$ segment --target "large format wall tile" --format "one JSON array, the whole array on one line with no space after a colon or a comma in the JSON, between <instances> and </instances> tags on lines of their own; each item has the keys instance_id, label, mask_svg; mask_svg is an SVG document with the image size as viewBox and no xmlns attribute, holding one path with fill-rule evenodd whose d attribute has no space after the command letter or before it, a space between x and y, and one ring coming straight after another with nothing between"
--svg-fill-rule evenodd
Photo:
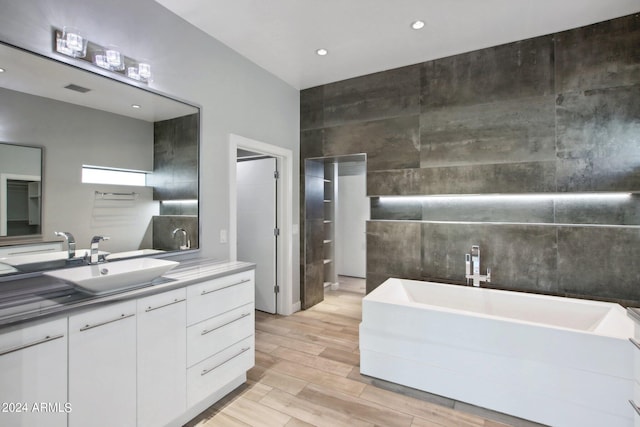
<instances>
[{"instance_id":1,"label":"large format wall tile","mask_svg":"<svg viewBox=\"0 0 640 427\"><path fill-rule=\"evenodd\" d=\"M605 191L628 192L640 189L640 19L638 14L578 29L499 46L309 89L301 94L301 158L330 156L364 153L368 156L367 195L372 197L367 250L367 292L390 277L435 278L450 282L463 282L464 255L475 242L483 246L483 267L492 266L495 286L520 290L640 302L637 274L638 229L631 227L608 228L601 225L640 225L640 199L636 196L622 199L560 198L511 199L473 198L410 199L389 203L376 197L387 195L507 194ZM302 276L315 280L312 271ZM585 252L576 258L571 251ZM595 279L583 280L596 272ZM596 248L606 254L599 257Z\"/></svg>"},{"instance_id":2,"label":"large format wall tile","mask_svg":"<svg viewBox=\"0 0 640 427\"><path fill-rule=\"evenodd\" d=\"M471 105L446 107L429 111L421 115L420 139L421 143L421 167L431 167L531 161L547 161L555 159L555 96L546 96Z\"/></svg>"},{"instance_id":3,"label":"large format wall tile","mask_svg":"<svg viewBox=\"0 0 640 427\"><path fill-rule=\"evenodd\" d=\"M422 228L422 275L431 278L442 278L459 282L465 282L465 254L470 253L471 245L479 245L481 254L481 274L485 274L487 266L491 268L492 282L491 286L519 290L530 290L555 291L556 257L556 231L554 226L537 226L474 224L441 224L423 223Z\"/></svg>"},{"instance_id":4,"label":"large format wall tile","mask_svg":"<svg viewBox=\"0 0 640 427\"><path fill-rule=\"evenodd\" d=\"M640 229L604 227L558 227L558 286L560 291L569 294L600 298L640 301L640 271L637 266L640 259Z\"/></svg>"},{"instance_id":5,"label":"large format wall tile","mask_svg":"<svg viewBox=\"0 0 640 427\"><path fill-rule=\"evenodd\" d=\"M154 173L148 176L149 183L153 186L154 200L181 200L198 198L198 173L199 113L186 116L162 121L154 122Z\"/></svg>"},{"instance_id":6,"label":"large format wall tile","mask_svg":"<svg viewBox=\"0 0 640 427\"><path fill-rule=\"evenodd\" d=\"M546 162L514 163L415 169L407 169L387 171L372 171L367 173L367 196L395 195L437 195L460 194L487 194L504 193L509 194L554 192L556 188L556 162Z\"/></svg>"},{"instance_id":7,"label":"large format wall tile","mask_svg":"<svg viewBox=\"0 0 640 427\"><path fill-rule=\"evenodd\" d=\"M161 216L154 216L152 219L153 249L168 250L179 250L180 245L183 243L181 234L174 237L173 230L179 228L183 228L187 233L188 240L190 240L191 248L199 248L198 219L197 215L163 215Z\"/></svg>"},{"instance_id":8,"label":"large format wall tile","mask_svg":"<svg viewBox=\"0 0 640 427\"><path fill-rule=\"evenodd\" d=\"M535 38L485 49L423 63L421 78L422 96L421 101L422 111L445 106L465 105L494 102L500 100L554 94L553 56L554 48L552 35Z\"/></svg>"},{"instance_id":9,"label":"large format wall tile","mask_svg":"<svg viewBox=\"0 0 640 427\"><path fill-rule=\"evenodd\" d=\"M391 277L410 278L418 279L421 277L420 270L420 256L421 250L420 223L383 221L368 221L366 226L367 234L367 272L383 274L387 274Z\"/></svg>"},{"instance_id":10,"label":"large format wall tile","mask_svg":"<svg viewBox=\"0 0 640 427\"><path fill-rule=\"evenodd\" d=\"M324 145L324 156L334 156L367 153L367 170L401 169L418 167L420 162L419 119L418 115L394 118L356 123L333 127L325 128Z\"/></svg>"},{"instance_id":11,"label":"large format wall tile","mask_svg":"<svg viewBox=\"0 0 640 427\"><path fill-rule=\"evenodd\" d=\"M487 194L498 193L538 193L555 191L556 167L555 162L524 162L520 163L478 165L418 169L420 183L419 194Z\"/></svg>"},{"instance_id":12,"label":"large format wall tile","mask_svg":"<svg viewBox=\"0 0 640 427\"><path fill-rule=\"evenodd\" d=\"M556 44L556 64L557 88L559 93L570 91L580 91L589 89L621 86L640 83L640 13L560 33L555 36Z\"/></svg>"},{"instance_id":13,"label":"large format wall tile","mask_svg":"<svg viewBox=\"0 0 640 427\"><path fill-rule=\"evenodd\" d=\"M313 88L307 89L300 92L300 129L304 130L322 128L324 125L324 86L321 86Z\"/></svg>"},{"instance_id":14,"label":"large format wall tile","mask_svg":"<svg viewBox=\"0 0 640 427\"><path fill-rule=\"evenodd\" d=\"M333 126L356 121L365 121L398 116L420 114L420 65L413 65L329 84L324 87L324 126Z\"/></svg>"},{"instance_id":15,"label":"large format wall tile","mask_svg":"<svg viewBox=\"0 0 640 427\"><path fill-rule=\"evenodd\" d=\"M313 129L311 130L305 130L300 132L300 151L301 159L323 157L324 129ZM300 162L302 168L304 169L305 161Z\"/></svg>"},{"instance_id":16,"label":"large format wall tile","mask_svg":"<svg viewBox=\"0 0 640 427\"><path fill-rule=\"evenodd\" d=\"M625 191L640 190L640 85L612 88L559 95L557 99L558 179L558 191Z\"/></svg>"}]
</instances>

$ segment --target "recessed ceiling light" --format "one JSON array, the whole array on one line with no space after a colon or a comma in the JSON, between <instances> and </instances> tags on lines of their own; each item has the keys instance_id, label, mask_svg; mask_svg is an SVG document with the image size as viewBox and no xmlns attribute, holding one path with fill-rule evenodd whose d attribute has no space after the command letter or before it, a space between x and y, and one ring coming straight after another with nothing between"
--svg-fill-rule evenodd
<instances>
[{"instance_id":1,"label":"recessed ceiling light","mask_svg":"<svg viewBox=\"0 0 640 427\"><path fill-rule=\"evenodd\" d=\"M316 54L320 56L324 56L328 54L328 51L326 49L322 48L316 50Z\"/></svg>"},{"instance_id":2,"label":"recessed ceiling light","mask_svg":"<svg viewBox=\"0 0 640 427\"><path fill-rule=\"evenodd\" d=\"M135 109L140 109L141 107L140 105L136 104L132 104L131 107Z\"/></svg>"},{"instance_id":3,"label":"recessed ceiling light","mask_svg":"<svg viewBox=\"0 0 640 427\"><path fill-rule=\"evenodd\" d=\"M4 73L6 70L4 68L0 68L0 73Z\"/></svg>"},{"instance_id":4,"label":"recessed ceiling light","mask_svg":"<svg viewBox=\"0 0 640 427\"><path fill-rule=\"evenodd\" d=\"M417 30L421 29L425 26L425 22L420 20L416 20L411 24L411 28L415 30Z\"/></svg>"}]
</instances>

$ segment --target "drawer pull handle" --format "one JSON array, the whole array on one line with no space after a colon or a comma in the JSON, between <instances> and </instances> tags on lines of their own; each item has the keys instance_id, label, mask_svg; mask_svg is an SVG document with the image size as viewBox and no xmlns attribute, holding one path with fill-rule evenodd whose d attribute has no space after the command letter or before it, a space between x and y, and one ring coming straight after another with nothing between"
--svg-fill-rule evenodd
<instances>
[{"instance_id":1,"label":"drawer pull handle","mask_svg":"<svg viewBox=\"0 0 640 427\"><path fill-rule=\"evenodd\" d=\"M250 347L243 347L239 352L223 361L217 365L211 368L203 370L200 375L203 376L207 374L221 366L228 362L244 353L249 350L250 350Z\"/></svg>"},{"instance_id":2,"label":"drawer pull handle","mask_svg":"<svg viewBox=\"0 0 640 427\"><path fill-rule=\"evenodd\" d=\"M41 344L51 341L59 339L65 336L61 333L60 335L50 336L49 335L42 339L31 343L19 346L5 350L0 352L0 356L12 353L18 351Z\"/></svg>"},{"instance_id":3,"label":"drawer pull handle","mask_svg":"<svg viewBox=\"0 0 640 427\"><path fill-rule=\"evenodd\" d=\"M98 327L111 323L126 319L135 316L135 313L131 314L123 314L119 317L118 318L99 323L92 325L88 324L81 328L80 329L81 332L84 331Z\"/></svg>"},{"instance_id":4,"label":"drawer pull handle","mask_svg":"<svg viewBox=\"0 0 640 427\"><path fill-rule=\"evenodd\" d=\"M639 342L632 338L629 338L629 340L636 348L640 349L640 342Z\"/></svg>"},{"instance_id":5,"label":"drawer pull handle","mask_svg":"<svg viewBox=\"0 0 640 427\"><path fill-rule=\"evenodd\" d=\"M206 329L201 332L201 335L205 335L211 332L221 328L237 321L240 320L245 317L249 316L252 313L248 312L242 314L237 318L215 327L211 329Z\"/></svg>"},{"instance_id":6,"label":"drawer pull handle","mask_svg":"<svg viewBox=\"0 0 640 427\"><path fill-rule=\"evenodd\" d=\"M221 290L235 286L251 281L251 279L244 279L240 281L223 287L214 289L212 290L203 290L200 295L204 295Z\"/></svg>"},{"instance_id":7,"label":"drawer pull handle","mask_svg":"<svg viewBox=\"0 0 640 427\"><path fill-rule=\"evenodd\" d=\"M629 402L638 415L640 415L640 407L638 407L633 400L629 400Z\"/></svg>"},{"instance_id":8,"label":"drawer pull handle","mask_svg":"<svg viewBox=\"0 0 640 427\"><path fill-rule=\"evenodd\" d=\"M175 304L182 302L186 300L185 298L181 299L177 299L177 298L173 301L156 307L148 306L148 307L145 311L145 312L149 312Z\"/></svg>"}]
</instances>

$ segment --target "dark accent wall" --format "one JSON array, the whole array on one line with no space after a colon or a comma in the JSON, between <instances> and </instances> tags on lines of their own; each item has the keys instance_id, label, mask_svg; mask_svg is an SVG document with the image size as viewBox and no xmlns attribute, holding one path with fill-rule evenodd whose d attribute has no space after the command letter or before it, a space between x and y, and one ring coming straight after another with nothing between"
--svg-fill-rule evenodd
<instances>
[{"instance_id":1,"label":"dark accent wall","mask_svg":"<svg viewBox=\"0 0 640 427\"><path fill-rule=\"evenodd\" d=\"M640 192L640 15L636 14L584 27L311 88L301 92L301 159L361 153L367 154L367 193L371 197L371 220L367 225L367 289L368 293L389 277L437 280L450 283L464 283L464 256L473 244L481 245L483 270L492 267L493 287L639 304L640 300L640 196L609 198L579 197L583 192ZM444 197L425 200L405 199L389 201L379 196L559 193L576 197ZM304 194L305 185L301 185L302 219L304 225L304 207L314 206L314 193ZM315 280L314 271L302 262L302 281ZM305 228L303 247L315 244L307 239L314 232Z\"/></svg>"},{"instance_id":2,"label":"dark accent wall","mask_svg":"<svg viewBox=\"0 0 640 427\"><path fill-rule=\"evenodd\" d=\"M157 249L171 251L179 250L180 245L184 242L182 233L178 233L174 238L173 231L177 228L183 228L186 232L191 244L190 248L195 249L199 247L198 216L176 215L163 215L159 216L154 216L152 220L153 249Z\"/></svg>"},{"instance_id":3,"label":"dark accent wall","mask_svg":"<svg viewBox=\"0 0 640 427\"><path fill-rule=\"evenodd\" d=\"M194 114L154 123L154 170L152 175L154 191L154 200L175 200L198 199L198 152L199 130L199 114Z\"/></svg>"}]
</instances>

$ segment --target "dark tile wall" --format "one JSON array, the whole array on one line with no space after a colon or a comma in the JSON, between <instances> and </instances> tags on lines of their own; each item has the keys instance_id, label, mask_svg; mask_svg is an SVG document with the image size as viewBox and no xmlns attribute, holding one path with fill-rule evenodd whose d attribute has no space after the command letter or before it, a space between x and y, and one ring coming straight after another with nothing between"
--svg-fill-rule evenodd
<instances>
[{"instance_id":1,"label":"dark tile wall","mask_svg":"<svg viewBox=\"0 0 640 427\"><path fill-rule=\"evenodd\" d=\"M371 199L371 219L367 226L367 288L369 292L389 277L430 278L453 283L464 283L464 255L473 243L481 245L484 266L492 266L493 286L518 290L639 303L640 197L612 198L441 198L388 200L373 196L416 195L627 192L640 190L640 15L636 14L568 31L494 47L304 90L301 94L301 158L365 153L367 157L367 192ZM304 280L315 280L313 266L303 264Z\"/></svg>"},{"instance_id":2,"label":"dark tile wall","mask_svg":"<svg viewBox=\"0 0 640 427\"><path fill-rule=\"evenodd\" d=\"M199 113L154 123L154 172L151 176L154 193L154 200L181 200L198 198L198 169Z\"/></svg>"},{"instance_id":3,"label":"dark tile wall","mask_svg":"<svg viewBox=\"0 0 640 427\"><path fill-rule=\"evenodd\" d=\"M171 251L179 250L180 245L183 243L183 238L180 232L174 239L173 232L176 228L184 228L191 243L191 248L199 248L198 216L176 215L163 215L161 216L154 216L152 219L153 245L153 249L157 249Z\"/></svg>"}]
</instances>

